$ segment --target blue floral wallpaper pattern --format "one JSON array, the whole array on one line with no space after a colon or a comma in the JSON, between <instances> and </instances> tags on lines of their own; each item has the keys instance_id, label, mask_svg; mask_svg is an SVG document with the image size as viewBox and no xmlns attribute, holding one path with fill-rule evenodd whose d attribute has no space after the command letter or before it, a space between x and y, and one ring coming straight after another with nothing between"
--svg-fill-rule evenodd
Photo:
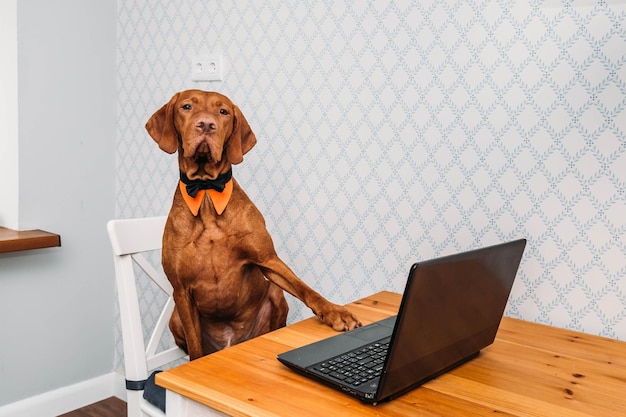
<instances>
[{"instance_id":1,"label":"blue floral wallpaper pattern","mask_svg":"<svg viewBox=\"0 0 626 417\"><path fill-rule=\"evenodd\" d=\"M119 218L167 214L177 179L176 157L162 153L144 131L145 120L178 90L196 88L219 91L229 96L243 111L259 141L233 173L264 214L279 254L301 278L334 302L345 303L383 289L401 291L412 262L520 237L530 240L507 310L507 315L625 340L626 336L626 28L626 2L622 1L331 1L241 1L119 0L119 71L118 202ZM221 53L224 68L222 82L191 82L190 61L195 54ZM290 322L311 315L300 303L290 299ZM145 288L146 320L159 299Z\"/></svg>"}]
</instances>

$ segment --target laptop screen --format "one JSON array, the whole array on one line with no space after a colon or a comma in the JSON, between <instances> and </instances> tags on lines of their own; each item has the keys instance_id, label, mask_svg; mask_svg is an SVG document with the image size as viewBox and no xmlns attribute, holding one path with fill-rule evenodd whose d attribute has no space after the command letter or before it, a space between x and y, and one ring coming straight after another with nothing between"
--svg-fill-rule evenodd
<instances>
[{"instance_id":1,"label":"laptop screen","mask_svg":"<svg viewBox=\"0 0 626 417\"><path fill-rule=\"evenodd\" d=\"M450 369L478 354L480 350L493 342L510 293L526 241L522 240L512 243L418 263L413 266L409 275L395 330L385 374L381 378L379 397L383 398L415 384L416 379L429 379Z\"/></svg>"}]
</instances>

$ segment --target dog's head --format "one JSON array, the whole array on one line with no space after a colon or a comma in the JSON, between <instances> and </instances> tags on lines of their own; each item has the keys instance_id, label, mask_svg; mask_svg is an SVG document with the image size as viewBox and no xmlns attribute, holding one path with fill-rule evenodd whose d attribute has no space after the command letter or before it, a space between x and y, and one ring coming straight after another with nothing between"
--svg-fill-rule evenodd
<instances>
[{"instance_id":1,"label":"dog's head","mask_svg":"<svg viewBox=\"0 0 626 417\"><path fill-rule=\"evenodd\" d=\"M176 94L147 121L146 128L151 137L156 141L161 149L168 153L179 151L179 159L180 169L191 179L212 179L229 168L231 164L240 164L243 160L243 156L256 144L256 138L245 118L237 106L232 103L230 99L220 93L195 90L186 90Z\"/></svg>"}]
</instances>

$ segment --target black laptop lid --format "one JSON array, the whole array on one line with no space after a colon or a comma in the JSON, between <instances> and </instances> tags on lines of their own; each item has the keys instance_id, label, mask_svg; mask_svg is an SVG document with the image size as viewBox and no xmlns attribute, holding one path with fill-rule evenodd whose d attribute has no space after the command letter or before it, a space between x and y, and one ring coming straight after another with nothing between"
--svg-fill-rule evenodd
<instances>
[{"instance_id":1,"label":"black laptop lid","mask_svg":"<svg viewBox=\"0 0 626 417\"><path fill-rule=\"evenodd\" d=\"M398 316L385 371L379 384L379 391L376 397L382 399L400 394L476 356L480 350L493 342L508 300L509 295L525 248L526 239L515 241L423 262L413 265L406 287Z\"/></svg>"}]
</instances>

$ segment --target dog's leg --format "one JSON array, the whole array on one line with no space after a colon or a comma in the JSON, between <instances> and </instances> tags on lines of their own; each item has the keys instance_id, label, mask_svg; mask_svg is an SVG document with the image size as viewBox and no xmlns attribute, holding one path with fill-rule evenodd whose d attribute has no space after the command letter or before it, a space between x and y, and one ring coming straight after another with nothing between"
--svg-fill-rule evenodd
<instances>
[{"instance_id":1,"label":"dog's leg","mask_svg":"<svg viewBox=\"0 0 626 417\"><path fill-rule=\"evenodd\" d=\"M187 350L191 360L199 358L203 356L201 333L201 328L199 318L199 314L192 301L190 295L184 290L177 290L175 287L173 295L179 317L182 324Z\"/></svg>"},{"instance_id":2,"label":"dog's leg","mask_svg":"<svg viewBox=\"0 0 626 417\"><path fill-rule=\"evenodd\" d=\"M175 306L172 315L169 322L169 328L172 335L177 346L183 350L188 353L187 343L186 342L184 329L176 308Z\"/></svg>"},{"instance_id":3,"label":"dog's leg","mask_svg":"<svg viewBox=\"0 0 626 417\"><path fill-rule=\"evenodd\" d=\"M337 331L347 331L361 326L360 322L353 314L343 307L332 303L327 300L301 280L300 280L286 264L276 256L263 262L259 266L267 278L286 291L306 304L320 320L330 326Z\"/></svg>"},{"instance_id":4,"label":"dog's leg","mask_svg":"<svg viewBox=\"0 0 626 417\"><path fill-rule=\"evenodd\" d=\"M285 326L289 308L282 289L271 282L269 292L269 299L271 303L272 309L272 313L270 319L270 331L276 330Z\"/></svg>"}]
</instances>

